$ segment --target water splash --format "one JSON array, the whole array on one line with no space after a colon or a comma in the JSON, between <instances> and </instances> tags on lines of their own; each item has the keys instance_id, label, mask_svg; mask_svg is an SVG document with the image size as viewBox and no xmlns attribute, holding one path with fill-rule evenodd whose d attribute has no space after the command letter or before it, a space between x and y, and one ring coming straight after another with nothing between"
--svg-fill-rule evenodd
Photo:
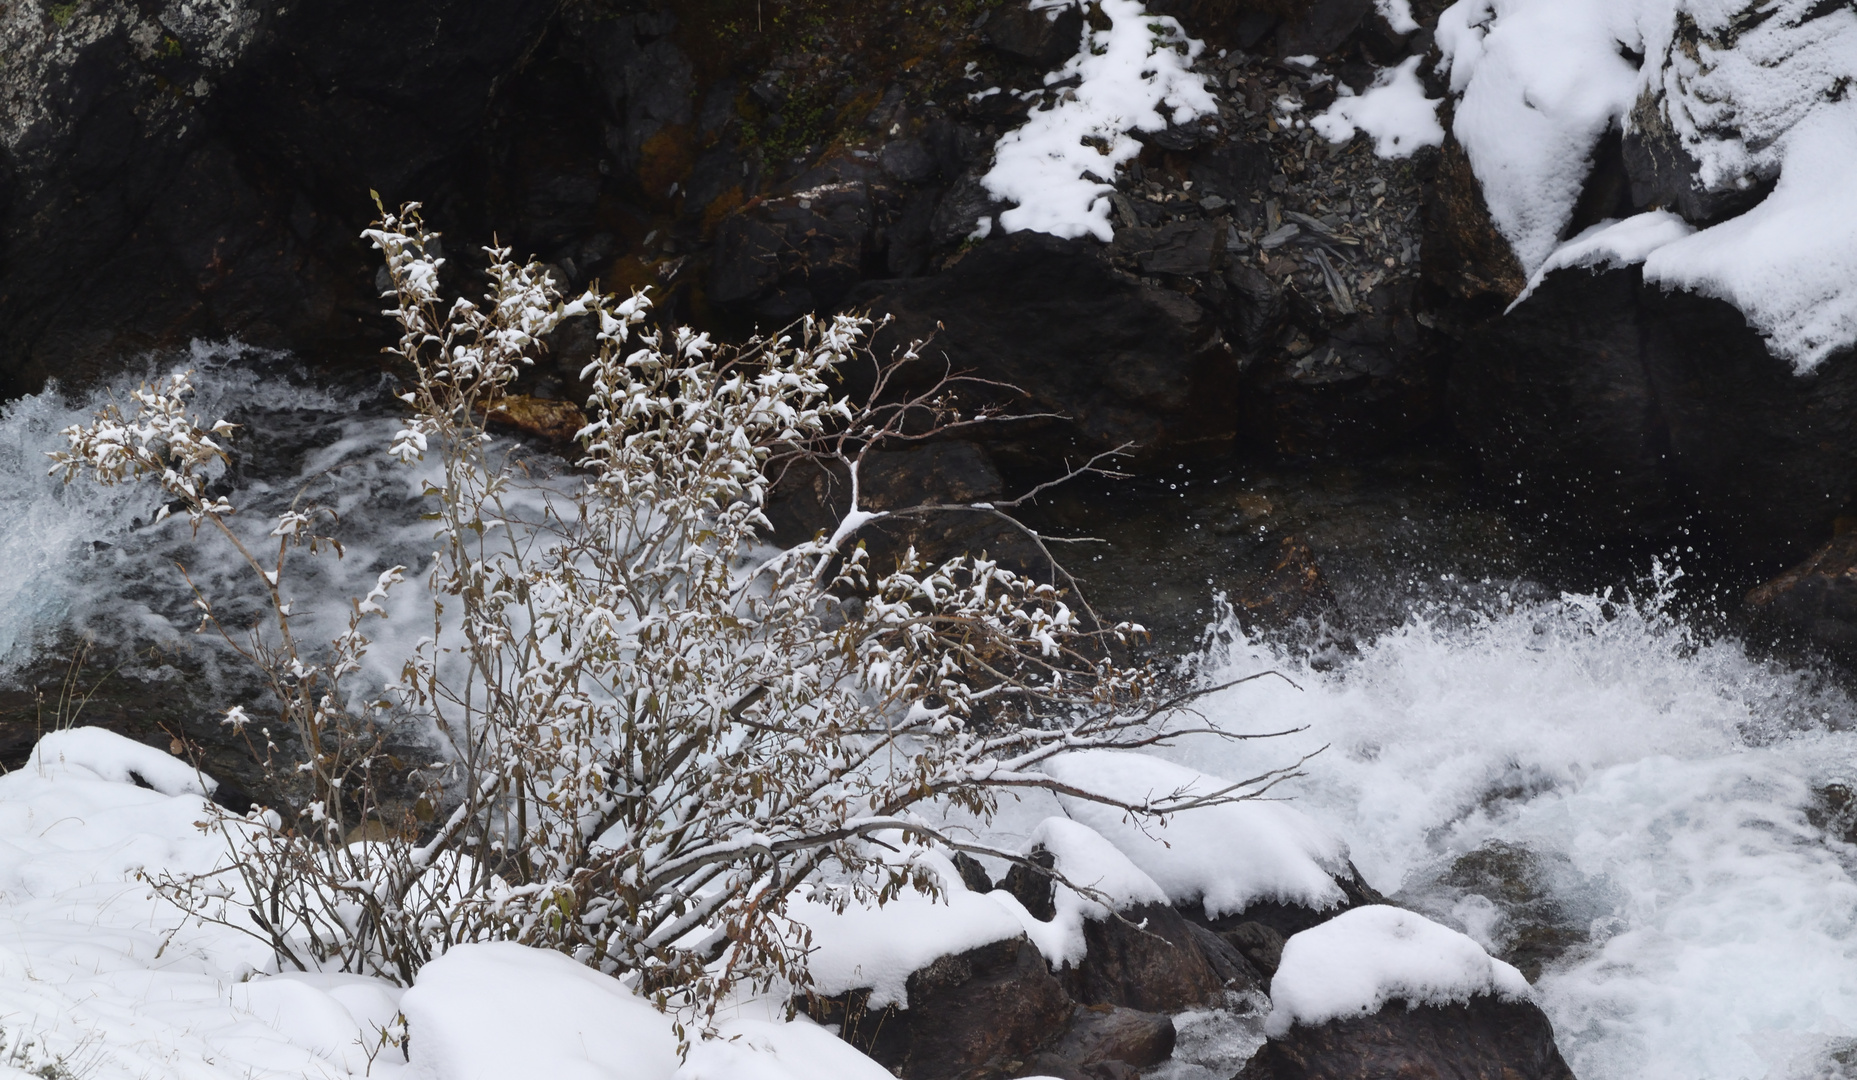
<instances>
[{"instance_id":1,"label":"water splash","mask_svg":"<svg viewBox=\"0 0 1857 1080\"><path fill-rule=\"evenodd\" d=\"M1531 903L1559 920L1537 989L1568 1059L1583 1080L1784 1076L1803 1068L1800 1046L1842 1046L1857 1030L1857 849L1814 824L1808 812L1823 785L1857 766L1857 707L1821 673L1756 660L1734 640L1701 638L1671 612L1675 573L1658 569L1642 594L1575 595L1415 615L1335 667L1318 671L1287 648L1248 638L1228 620L1199 660L1211 674L1230 676L1274 667L1301 687L1266 679L1220 697L1211 713L1236 730L1309 726L1288 742L1190 747L1195 765L1240 775L1260 763L1328 744L1292 793L1299 805L1351 840L1356 862L1374 886L1501 947L1542 928L1503 927ZM1510 891L1540 890L1539 897L1490 896L1504 887L1503 873L1468 874L1519 851L1533 868Z\"/></svg>"}]
</instances>

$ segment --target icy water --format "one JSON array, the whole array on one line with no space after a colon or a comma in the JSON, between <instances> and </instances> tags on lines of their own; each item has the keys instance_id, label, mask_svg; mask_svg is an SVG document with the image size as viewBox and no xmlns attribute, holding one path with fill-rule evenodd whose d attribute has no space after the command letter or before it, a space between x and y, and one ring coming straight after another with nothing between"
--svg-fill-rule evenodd
<instances>
[{"instance_id":1,"label":"icy water","mask_svg":"<svg viewBox=\"0 0 1857 1080\"><path fill-rule=\"evenodd\" d=\"M1560 595L1520 575L1522 542L1487 515L1466 515L1449 527L1483 539L1454 567L1411 553L1424 545L1412 522L1438 515L1423 476L1403 489L1387 480L1349 547L1312 520L1304 533L1333 568L1356 552L1356 569L1336 579L1319 634L1246 632L1193 583L1163 598L1177 622L1215 627L1191 649L1193 670L1210 679L1274 669L1288 679L1254 682L1211 700L1207 715L1234 730L1307 729L1273 743L1195 744L1171 752L1199 769L1245 775L1326 745L1286 795L1349 840L1356 864L1379 890L1473 935L1531 972L1569 1060L1582 1080L1841 1077L1857 1049L1857 838L1849 794L1857 774L1857 703L1821 672L1757 659L1731 637L1703 635L1672 603L1672 567L1625 590ZM0 420L0 552L0 673L16 680L77 634L167 651L133 661L131 674L201 700L237 685L214 651L198 643L176 561L221 596L238 591L237 568L178 520L147 526L158 504L146 490L65 489L45 476L45 453L103 397L72 401L51 392L7 405ZM431 527L418 520L418 477L384 457L396 419L379 388L333 391L293 379L288 359L204 346L180 360L200 370L201 410L248 425L227 489L251 510L244 527L261 534L266 514L306 491L338 510L347 557L308 564L297 593L331 625L386 565L421 566ZM1230 503L1232 544L1262 545L1261 524L1295 510L1296 490ZM1128 557L1165 519L1105 524ZM376 650L385 676L395 644L391 636Z\"/></svg>"}]
</instances>

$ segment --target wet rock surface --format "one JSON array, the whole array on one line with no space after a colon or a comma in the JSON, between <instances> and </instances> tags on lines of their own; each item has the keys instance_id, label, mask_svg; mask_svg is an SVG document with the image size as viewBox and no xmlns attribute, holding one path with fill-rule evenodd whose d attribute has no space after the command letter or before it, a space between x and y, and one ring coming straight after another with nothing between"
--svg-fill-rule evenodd
<instances>
[{"instance_id":1,"label":"wet rock surface","mask_svg":"<svg viewBox=\"0 0 1857 1080\"><path fill-rule=\"evenodd\" d=\"M941 1080L947 1078L983 1080L1014 1075L1026 1059L1065 1030L1075 1008L1030 941L1020 936L942 959L908 977L908 1008L868 1008L868 991L854 991L840 999L809 999L806 1008L819 1022L838 1025L842 1037L906 1080Z\"/></svg>"},{"instance_id":2,"label":"wet rock surface","mask_svg":"<svg viewBox=\"0 0 1857 1080\"><path fill-rule=\"evenodd\" d=\"M1748 593L1745 604L1757 621L1803 638L1809 643L1846 656L1857 653L1857 531L1846 531L1813 553L1809 558Z\"/></svg>"},{"instance_id":3,"label":"wet rock surface","mask_svg":"<svg viewBox=\"0 0 1857 1080\"><path fill-rule=\"evenodd\" d=\"M1465 928L1497 958L1515 966L1532 983L1557 959L1594 941L1594 934L1612 921L1608 915L1618 907L1609 885L1581 874L1565 856L1546 856L1516 844L1493 842L1457 857L1434 873L1417 875L1397 899L1435 918Z\"/></svg>"},{"instance_id":4,"label":"wet rock surface","mask_svg":"<svg viewBox=\"0 0 1857 1080\"><path fill-rule=\"evenodd\" d=\"M855 991L841 997L806 999L806 1011L824 1023L838 1025L841 1035L906 1080L988 1080L1015 1076L1048 1075L1073 1080L1132 1080L1142 1069L1167 1060L1175 1045L1174 1022L1165 1014L1109 1003L1077 1003L1065 993L1065 979L1051 974L1037 949L1023 936L943 958L909 976L907 1008L868 1009L868 991Z\"/></svg>"},{"instance_id":5,"label":"wet rock surface","mask_svg":"<svg viewBox=\"0 0 1857 1080\"><path fill-rule=\"evenodd\" d=\"M1244 1080L1374 1080L1393 1077L1462 1080L1572 1080L1573 1075L1555 1046L1551 1024L1537 1005L1478 995L1466 1004L1410 1007L1394 1000L1372 1016L1333 1021L1315 1026L1300 1025L1266 1043L1238 1076Z\"/></svg>"}]
</instances>

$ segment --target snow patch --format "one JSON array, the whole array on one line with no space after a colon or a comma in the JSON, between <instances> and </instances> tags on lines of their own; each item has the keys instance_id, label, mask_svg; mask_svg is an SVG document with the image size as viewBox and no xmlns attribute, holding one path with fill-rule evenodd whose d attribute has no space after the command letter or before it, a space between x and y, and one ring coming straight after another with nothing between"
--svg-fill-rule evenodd
<instances>
[{"instance_id":1,"label":"snow patch","mask_svg":"<svg viewBox=\"0 0 1857 1080\"><path fill-rule=\"evenodd\" d=\"M1791 362L1799 375L1809 372L1834 353L1857 342L1857 138L1857 102L1845 102L1841 107L1821 109L1789 133L1778 183L1766 199L1746 213L1654 251L1645 262L1646 281L1722 299L1734 305L1766 339L1770 352Z\"/></svg>"},{"instance_id":2,"label":"snow patch","mask_svg":"<svg viewBox=\"0 0 1857 1080\"><path fill-rule=\"evenodd\" d=\"M1407 158L1423 147L1441 145L1446 134L1435 113L1441 100L1427 98L1416 70L1424 58L1415 56L1392 68L1380 70L1373 85L1357 96L1345 83L1339 87L1337 100L1326 110L1309 122L1316 132L1333 143L1345 143L1360 129L1375 140L1375 154L1382 158Z\"/></svg>"},{"instance_id":3,"label":"snow patch","mask_svg":"<svg viewBox=\"0 0 1857 1080\"><path fill-rule=\"evenodd\" d=\"M1272 1010L1266 1021L1267 1034L1280 1037L1296 1024L1315 1025L1343 1017L1371 1015L1393 1000L1403 1000L1408 1007L1462 1003L1477 995L1493 995L1507 1000L1528 999L1532 990L1517 969L1491 957L1471 938L1404 909L1373 905L1356 908L1290 938L1284 948L1280 966L1271 983Z\"/></svg>"},{"instance_id":4,"label":"snow patch","mask_svg":"<svg viewBox=\"0 0 1857 1080\"><path fill-rule=\"evenodd\" d=\"M132 784L139 782L168 796L208 795L217 788L217 782L182 759L99 727L78 727L45 734L32 751L25 768L45 778L64 776Z\"/></svg>"},{"instance_id":5,"label":"snow patch","mask_svg":"<svg viewBox=\"0 0 1857 1080\"><path fill-rule=\"evenodd\" d=\"M1525 289L1509 307L1510 311L1528 298L1549 274L1560 269L1583 267L1621 267L1643 263L1654 252L1697 231L1679 216L1667 211L1651 211L1624 219L1608 219L1588 228L1556 249L1531 276Z\"/></svg>"},{"instance_id":6,"label":"snow patch","mask_svg":"<svg viewBox=\"0 0 1857 1080\"><path fill-rule=\"evenodd\" d=\"M412 1074L426 1080L512 1080L529 1077L557 1080L669 1080L679 1067L677 1040L668 1018L617 981L557 953L506 942L460 945L425 965L400 1001L410 1035Z\"/></svg>"},{"instance_id":7,"label":"snow patch","mask_svg":"<svg viewBox=\"0 0 1857 1080\"><path fill-rule=\"evenodd\" d=\"M1620 43L1640 44L1633 0L1461 0L1440 15L1435 38L1449 67L1452 90L1461 93L1452 129L1467 153L1494 222L1528 273L1538 268L1554 250L1584 186L1593 147L1607 127L1619 122L1638 96L1638 69L1619 54Z\"/></svg>"},{"instance_id":8,"label":"snow patch","mask_svg":"<svg viewBox=\"0 0 1857 1080\"><path fill-rule=\"evenodd\" d=\"M1116 169L1139 154L1141 145L1130 132L1152 132L1216 112L1217 105L1202 76L1190 70L1204 43L1188 37L1174 17L1151 14L1139 0L1098 0L1097 9L1112 22L1106 30L1085 29L1080 50L1060 70L1045 75L1046 86L1073 78L1082 80L1047 108L1034 108L1024 125L1003 135L995 146L995 162L981 182L993 196L1016 205L998 215L1005 232L1038 231L1070 239L1090 234L1105 243L1113 239L1109 198ZM1076 0L1035 0L1033 8L1056 9L1072 5Z\"/></svg>"},{"instance_id":9,"label":"snow patch","mask_svg":"<svg viewBox=\"0 0 1857 1080\"><path fill-rule=\"evenodd\" d=\"M812 931L815 950L808 959L814 991L831 997L858 988L871 989L870 1008L877 1009L892 1004L908 1007L906 982L911 974L941 958L1021 935L1021 917L989 896L963 890L955 879L940 899L904 892L880 907L851 906L841 913L813 900L797 899L789 905L788 916Z\"/></svg>"},{"instance_id":10,"label":"snow patch","mask_svg":"<svg viewBox=\"0 0 1857 1080\"><path fill-rule=\"evenodd\" d=\"M1411 13L1409 0L1375 0L1376 11L1383 17L1394 32L1402 35L1412 33L1420 29L1420 24Z\"/></svg>"},{"instance_id":11,"label":"snow patch","mask_svg":"<svg viewBox=\"0 0 1857 1080\"><path fill-rule=\"evenodd\" d=\"M1256 800L1198 808L1170 815L1164 824L1134 821L1110 806L1074 797L1059 798L1070 816L1101 834L1159 886L1174 904L1200 902L1209 918L1240 912L1258 901L1272 900L1319 909L1335 908L1344 898L1333 877L1348 870L1348 849L1340 839L1301 812L1279 802ZM1147 755L1120 751L1085 751L1052 760L1045 770L1065 784L1130 804L1188 794L1209 795L1231 787L1228 781Z\"/></svg>"}]
</instances>

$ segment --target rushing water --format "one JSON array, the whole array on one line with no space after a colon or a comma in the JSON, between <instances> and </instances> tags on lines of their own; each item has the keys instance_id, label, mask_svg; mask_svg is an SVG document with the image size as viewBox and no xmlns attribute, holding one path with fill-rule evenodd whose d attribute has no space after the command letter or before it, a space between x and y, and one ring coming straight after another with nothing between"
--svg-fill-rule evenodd
<instances>
[{"instance_id":1,"label":"rushing water","mask_svg":"<svg viewBox=\"0 0 1857 1080\"><path fill-rule=\"evenodd\" d=\"M1702 637L1672 611L1669 568L1631 595L1555 595L1523 580L1441 595L1409 573L1387 574L1371 603L1403 615L1356 632L1345 648L1316 651L1218 622L1193 663L1209 677L1276 670L1289 678L1248 683L1211 701L1209 715L1237 730L1307 729L1279 741L1182 748L1193 766L1244 776L1325 744L1289 795L1349 840L1357 864L1375 887L1475 936L1538 973L1538 991L1582 1080L1838 1076L1857 1031L1857 837L1837 793L1857 772L1857 704L1819 672L1755 659L1733 639ZM87 632L108 645L186 648L194 622L176 561L213 595L235 596L242 571L217 543L195 542L181 518L146 526L159 503L147 489L64 488L44 474L60 428L87 418L108 391L73 401L53 391L9 404L0 419L0 551L0 673L17 679L56 644ZM419 519L419 477L383 454L396 422L385 394L324 389L293 377L286 358L202 345L182 361L200 370L200 410L247 425L227 487L255 538L271 512L305 492L339 513L346 558L307 560L296 590L332 630L352 596L393 563L421 567L431 528ZM194 646L198 670L218 671L218 653ZM1386 510L1387 522L1408 522L1419 507ZM1344 604L1367 588L1358 577L1339 591ZM377 649L386 676L397 638ZM418 605L416 572L401 604ZM201 706L223 687L209 677ZM417 634L409 617L392 634Z\"/></svg>"},{"instance_id":2,"label":"rushing water","mask_svg":"<svg viewBox=\"0 0 1857 1080\"><path fill-rule=\"evenodd\" d=\"M1261 761L1327 745L1289 795L1350 840L1357 865L1374 886L1481 939L1494 950L1546 956L1537 986L1575 1073L1585 1079L1828 1076L1857 1026L1857 848L1812 821L1821 790L1857 773L1853 702L1814 674L1755 661L1734 641L1701 642L1664 608L1667 597L1653 582L1642 600L1571 596L1437 618L1416 613L1330 670L1315 670L1288 652L1229 629L1208 647L1206 662L1221 675L1276 669L1295 681L1262 680L1223 695L1212 715L1249 731L1307 725L1280 745L1194 746L1197 767L1243 776Z\"/></svg>"}]
</instances>

